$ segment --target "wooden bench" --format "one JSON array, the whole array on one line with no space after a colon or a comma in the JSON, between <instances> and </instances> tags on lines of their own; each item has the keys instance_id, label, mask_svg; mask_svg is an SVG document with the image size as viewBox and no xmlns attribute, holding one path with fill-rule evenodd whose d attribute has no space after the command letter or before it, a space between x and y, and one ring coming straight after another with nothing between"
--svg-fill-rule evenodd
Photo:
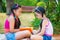
<instances>
[{"instance_id":1,"label":"wooden bench","mask_svg":"<svg viewBox=\"0 0 60 40\"><path fill-rule=\"evenodd\" d=\"M22 12L26 12L31 13L35 7L36 6L22 6L22 10L23 8Z\"/></svg>"}]
</instances>

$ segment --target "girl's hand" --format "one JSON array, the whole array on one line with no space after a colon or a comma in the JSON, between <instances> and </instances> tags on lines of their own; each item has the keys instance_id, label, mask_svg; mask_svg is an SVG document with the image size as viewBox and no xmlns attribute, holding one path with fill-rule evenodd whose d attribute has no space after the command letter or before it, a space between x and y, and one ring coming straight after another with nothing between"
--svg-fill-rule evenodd
<instances>
[{"instance_id":1,"label":"girl's hand","mask_svg":"<svg viewBox=\"0 0 60 40\"><path fill-rule=\"evenodd\" d=\"M33 33L34 35L37 34L37 30L33 30Z\"/></svg>"}]
</instances>

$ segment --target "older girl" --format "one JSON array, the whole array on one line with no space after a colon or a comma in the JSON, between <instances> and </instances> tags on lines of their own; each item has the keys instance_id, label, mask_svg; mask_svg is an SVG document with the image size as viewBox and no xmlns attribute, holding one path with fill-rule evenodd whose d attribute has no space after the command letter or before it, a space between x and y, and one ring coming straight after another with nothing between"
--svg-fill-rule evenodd
<instances>
[{"instance_id":1,"label":"older girl","mask_svg":"<svg viewBox=\"0 0 60 40\"><path fill-rule=\"evenodd\" d=\"M30 37L31 33L30 32L26 30L24 31L20 31L20 27L21 23L19 19L19 15L21 14L22 10L21 6L17 4L14 4L11 8L11 12L7 18L6 19L4 29L5 27L5 32L7 40L18 40L26 37Z\"/></svg>"}]
</instances>

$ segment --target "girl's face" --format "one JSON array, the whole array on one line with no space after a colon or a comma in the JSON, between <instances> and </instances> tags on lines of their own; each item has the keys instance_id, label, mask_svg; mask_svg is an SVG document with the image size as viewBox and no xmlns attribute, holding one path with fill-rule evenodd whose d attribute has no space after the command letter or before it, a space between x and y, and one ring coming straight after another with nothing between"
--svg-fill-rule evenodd
<instances>
[{"instance_id":1,"label":"girl's face","mask_svg":"<svg viewBox=\"0 0 60 40\"><path fill-rule=\"evenodd\" d=\"M43 14L39 13L36 12L35 14L38 19L42 19L42 15Z\"/></svg>"},{"instance_id":2,"label":"girl's face","mask_svg":"<svg viewBox=\"0 0 60 40\"><path fill-rule=\"evenodd\" d=\"M15 15L18 16L21 14L22 10L23 9L19 7L19 8L14 11Z\"/></svg>"}]
</instances>

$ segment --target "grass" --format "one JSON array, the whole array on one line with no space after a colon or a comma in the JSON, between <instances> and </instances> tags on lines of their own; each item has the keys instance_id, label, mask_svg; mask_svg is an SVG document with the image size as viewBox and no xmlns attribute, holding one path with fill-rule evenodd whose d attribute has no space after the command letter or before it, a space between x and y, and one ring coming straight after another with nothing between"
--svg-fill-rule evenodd
<instances>
[{"instance_id":1,"label":"grass","mask_svg":"<svg viewBox=\"0 0 60 40\"><path fill-rule=\"evenodd\" d=\"M31 22L34 18L34 15L31 13L22 13L19 17L21 21L21 27L27 27L31 26ZM0 13L0 33L4 33L4 22L7 16L6 17L6 13Z\"/></svg>"},{"instance_id":2,"label":"grass","mask_svg":"<svg viewBox=\"0 0 60 40\"><path fill-rule=\"evenodd\" d=\"M2 13L0 13L0 33L1 33L5 32L3 31L4 29L4 21L6 18L7 17L6 14Z\"/></svg>"}]
</instances>

